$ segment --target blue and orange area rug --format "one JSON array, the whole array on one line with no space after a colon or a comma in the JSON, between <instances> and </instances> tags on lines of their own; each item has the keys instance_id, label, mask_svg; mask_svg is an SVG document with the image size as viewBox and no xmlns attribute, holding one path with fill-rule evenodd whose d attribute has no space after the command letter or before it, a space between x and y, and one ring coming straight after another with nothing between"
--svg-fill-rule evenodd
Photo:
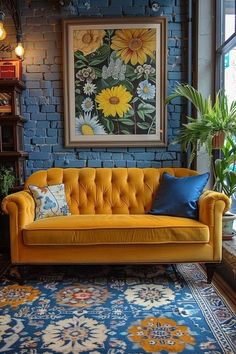
<instances>
[{"instance_id":1,"label":"blue and orange area rug","mask_svg":"<svg viewBox=\"0 0 236 354\"><path fill-rule=\"evenodd\" d=\"M47 267L23 267L22 272L25 282L21 285L11 282L7 276L2 276L0 287L0 353L28 354L53 353L75 354L79 353L100 354L132 354L153 353L157 354L178 353L205 354L236 353L236 317L214 286L207 284L205 274L197 264L186 264L177 266L179 277L170 266L81 266Z\"/></svg>"}]
</instances>

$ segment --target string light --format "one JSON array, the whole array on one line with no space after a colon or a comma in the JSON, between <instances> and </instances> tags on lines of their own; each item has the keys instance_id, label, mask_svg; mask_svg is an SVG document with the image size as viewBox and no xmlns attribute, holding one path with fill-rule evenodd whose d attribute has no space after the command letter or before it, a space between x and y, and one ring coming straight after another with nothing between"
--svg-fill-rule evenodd
<instances>
[{"instance_id":1,"label":"string light","mask_svg":"<svg viewBox=\"0 0 236 354\"><path fill-rule=\"evenodd\" d=\"M6 31L3 25L5 16L5 14L2 9L4 5L5 6L7 10L11 15L13 19L13 21L15 25L17 35L16 36L16 40L17 44L15 49L15 53L18 57L22 59L25 51L22 44L23 41L22 34L21 20L20 13L19 2L14 0L0 0L0 41L5 39L7 35Z\"/></svg>"},{"instance_id":2,"label":"string light","mask_svg":"<svg viewBox=\"0 0 236 354\"><path fill-rule=\"evenodd\" d=\"M18 43L18 44L15 49L15 53L18 57L22 58L24 54L25 51L23 45L22 47L22 43Z\"/></svg>"},{"instance_id":3,"label":"string light","mask_svg":"<svg viewBox=\"0 0 236 354\"><path fill-rule=\"evenodd\" d=\"M25 51L23 46L22 43L22 35L18 33L17 36L17 45L15 49L15 54L20 58L22 58L24 54Z\"/></svg>"},{"instance_id":4,"label":"string light","mask_svg":"<svg viewBox=\"0 0 236 354\"><path fill-rule=\"evenodd\" d=\"M7 34L3 26L3 24L4 23L0 22L0 40L4 40L5 39Z\"/></svg>"}]
</instances>

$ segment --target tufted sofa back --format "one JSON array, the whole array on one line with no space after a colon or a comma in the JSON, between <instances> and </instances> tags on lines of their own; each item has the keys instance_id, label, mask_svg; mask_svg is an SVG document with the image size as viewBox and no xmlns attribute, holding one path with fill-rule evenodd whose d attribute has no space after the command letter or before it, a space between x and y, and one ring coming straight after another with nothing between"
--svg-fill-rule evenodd
<instances>
[{"instance_id":1,"label":"tufted sofa back","mask_svg":"<svg viewBox=\"0 0 236 354\"><path fill-rule=\"evenodd\" d=\"M46 170L41 170L34 173L27 179L24 189L27 190L29 185L36 185L40 187L63 183L65 186L67 200L72 214L142 214L150 210L154 198L163 172L167 172L172 175L178 177L182 177L196 175L197 171L181 168L121 168L70 168L66 169L58 168L53 168Z\"/></svg>"}]
</instances>

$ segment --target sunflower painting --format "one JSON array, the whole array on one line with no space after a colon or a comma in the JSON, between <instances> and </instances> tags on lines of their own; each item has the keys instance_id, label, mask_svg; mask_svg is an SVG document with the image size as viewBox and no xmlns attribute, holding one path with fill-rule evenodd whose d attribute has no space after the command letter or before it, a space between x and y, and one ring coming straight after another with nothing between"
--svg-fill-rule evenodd
<instances>
[{"instance_id":1,"label":"sunflower painting","mask_svg":"<svg viewBox=\"0 0 236 354\"><path fill-rule=\"evenodd\" d=\"M65 92L65 120L66 146L126 146L163 145L165 141L164 125L165 115L164 101L165 85L165 51L166 19L158 18L148 25L149 20L142 19L141 23L134 18L129 24L120 24L118 20L107 21L98 19L94 20L85 20L64 21L64 60L65 68L64 72Z\"/></svg>"}]
</instances>

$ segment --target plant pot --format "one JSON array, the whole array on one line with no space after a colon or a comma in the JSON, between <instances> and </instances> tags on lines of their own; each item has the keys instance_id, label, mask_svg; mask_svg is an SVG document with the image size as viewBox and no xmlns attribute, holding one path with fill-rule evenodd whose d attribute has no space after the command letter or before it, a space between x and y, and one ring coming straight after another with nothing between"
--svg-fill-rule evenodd
<instances>
[{"instance_id":1,"label":"plant pot","mask_svg":"<svg viewBox=\"0 0 236 354\"><path fill-rule=\"evenodd\" d=\"M233 235L234 237L234 232L233 225L236 218L236 214L228 213L226 213L222 218L222 235L223 239L227 240L228 239L232 239Z\"/></svg>"},{"instance_id":2,"label":"plant pot","mask_svg":"<svg viewBox=\"0 0 236 354\"><path fill-rule=\"evenodd\" d=\"M225 137L225 133L222 131L218 131L220 132L217 132L214 136L212 140L212 148L215 149L221 149L224 145Z\"/></svg>"}]
</instances>

